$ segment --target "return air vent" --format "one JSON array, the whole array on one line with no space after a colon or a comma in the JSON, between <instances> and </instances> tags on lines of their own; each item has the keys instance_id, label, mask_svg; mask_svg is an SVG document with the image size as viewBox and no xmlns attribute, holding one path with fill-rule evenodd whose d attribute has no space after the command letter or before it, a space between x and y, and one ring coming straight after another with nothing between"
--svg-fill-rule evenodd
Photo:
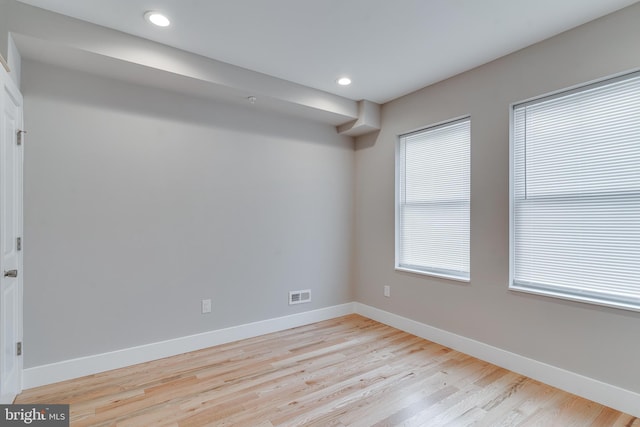
<instances>
[{"instance_id":1,"label":"return air vent","mask_svg":"<svg viewBox=\"0 0 640 427\"><path fill-rule=\"evenodd\" d=\"M290 291L289 294L289 305L304 303L307 303L311 301L311 291L309 290L300 290L298 291Z\"/></svg>"}]
</instances>

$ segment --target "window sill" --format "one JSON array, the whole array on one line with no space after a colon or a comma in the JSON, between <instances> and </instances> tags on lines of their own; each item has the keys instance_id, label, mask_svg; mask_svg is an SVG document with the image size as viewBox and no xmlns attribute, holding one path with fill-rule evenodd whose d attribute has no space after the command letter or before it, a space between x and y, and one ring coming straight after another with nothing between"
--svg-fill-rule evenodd
<instances>
[{"instance_id":1,"label":"window sill","mask_svg":"<svg viewBox=\"0 0 640 427\"><path fill-rule=\"evenodd\" d=\"M578 295L546 289L539 288L532 286L516 284L511 283L508 290L559 299L583 303L593 305L608 307L630 311L640 312L640 304L628 303L620 301L609 300L592 296L583 295Z\"/></svg>"},{"instance_id":2,"label":"window sill","mask_svg":"<svg viewBox=\"0 0 640 427\"><path fill-rule=\"evenodd\" d=\"M434 277L452 280L465 283L469 283L471 278L447 274L442 273L430 272L402 267L396 266L395 269L396 271L405 272L426 276Z\"/></svg>"}]
</instances>

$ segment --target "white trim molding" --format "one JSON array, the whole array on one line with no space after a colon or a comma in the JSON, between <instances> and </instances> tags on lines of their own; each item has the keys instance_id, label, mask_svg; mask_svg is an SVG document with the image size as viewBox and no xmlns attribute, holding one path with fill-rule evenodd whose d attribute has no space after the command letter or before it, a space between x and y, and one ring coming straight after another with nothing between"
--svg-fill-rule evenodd
<instances>
[{"instance_id":1,"label":"white trim molding","mask_svg":"<svg viewBox=\"0 0 640 427\"><path fill-rule=\"evenodd\" d=\"M361 303L354 302L236 326L145 345L30 368L23 370L23 387L27 389L146 362L184 353L292 328L355 313L406 332L448 347L552 386L640 418L640 394L569 371L419 322Z\"/></svg>"},{"instance_id":2,"label":"white trim molding","mask_svg":"<svg viewBox=\"0 0 640 427\"><path fill-rule=\"evenodd\" d=\"M11 70L7 62L4 57L0 54L0 64L8 74Z\"/></svg>"},{"instance_id":3,"label":"white trim molding","mask_svg":"<svg viewBox=\"0 0 640 427\"><path fill-rule=\"evenodd\" d=\"M339 305L300 313L192 335L144 345L34 367L23 370L23 388L27 389L133 365L240 340L263 335L338 317L354 313L353 302Z\"/></svg>"},{"instance_id":4,"label":"white trim molding","mask_svg":"<svg viewBox=\"0 0 640 427\"><path fill-rule=\"evenodd\" d=\"M415 321L380 309L356 302L354 303L355 313L464 353L560 389L640 418L640 394L569 371L462 336Z\"/></svg>"}]
</instances>

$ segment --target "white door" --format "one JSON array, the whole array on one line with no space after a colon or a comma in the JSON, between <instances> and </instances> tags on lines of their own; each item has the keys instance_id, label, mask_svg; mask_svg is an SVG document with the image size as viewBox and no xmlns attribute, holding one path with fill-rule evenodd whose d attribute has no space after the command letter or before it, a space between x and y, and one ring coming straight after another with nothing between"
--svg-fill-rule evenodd
<instances>
[{"instance_id":1,"label":"white door","mask_svg":"<svg viewBox=\"0 0 640 427\"><path fill-rule=\"evenodd\" d=\"M2 89L0 96L0 108L2 109L0 119L0 404L12 403L17 394L21 392L22 384L22 358L18 354L18 346L21 350L22 332L22 286L23 282L22 241L22 192L23 178L22 97L19 91L4 69L0 68L0 82Z\"/></svg>"}]
</instances>

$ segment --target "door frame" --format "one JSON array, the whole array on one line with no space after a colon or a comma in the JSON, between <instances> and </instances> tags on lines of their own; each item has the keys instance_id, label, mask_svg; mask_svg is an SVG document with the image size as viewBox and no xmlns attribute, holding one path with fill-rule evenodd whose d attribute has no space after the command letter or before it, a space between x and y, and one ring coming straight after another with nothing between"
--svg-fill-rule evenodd
<instances>
[{"instance_id":1,"label":"door frame","mask_svg":"<svg viewBox=\"0 0 640 427\"><path fill-rule=\"evenodd\" d=\"M16 343L5 343L9 351L16 351L16 345L23 342L23 279L24 275L23 260L24 235L23 230L23 174L24 152L24 138L21 137L21 144L18 148L18 154L16 158L17 178L16 186L17 194L17 206L15 206L17 218L17 234L21 239L21 249L16 251L18 276L16 280L16 301L13 321L15 322L12 326L15 332ZM5 69L0 66L0 85L2 89L0 95L0 106L2 114L0 116L0 139L7 135L4 109L7 102L12 102L17 106L16 123L16 129L23 130L23 97L18 87ZM6 385L3 378L0 378L0 404L11 404L17 395L22 391L23 357L19 354L15 359L17 380L15 386L10 390L5 389ZM17 133L12 136L12 141L4 141L8 143L17 144ZM0 362L1 364L5 349L0 347ZM5 325L0 325L0 335L4 329ZM4 343L4 339L0 338L0 343ZM2 162L0 162L0 168L2 168ZM0 268L0 274L4 272ZM4 318L0 315L0 321ZM3 176L0 171L0 178ZM9 97L14 100L6 99Z\"/></svg>"}]
</instances>

